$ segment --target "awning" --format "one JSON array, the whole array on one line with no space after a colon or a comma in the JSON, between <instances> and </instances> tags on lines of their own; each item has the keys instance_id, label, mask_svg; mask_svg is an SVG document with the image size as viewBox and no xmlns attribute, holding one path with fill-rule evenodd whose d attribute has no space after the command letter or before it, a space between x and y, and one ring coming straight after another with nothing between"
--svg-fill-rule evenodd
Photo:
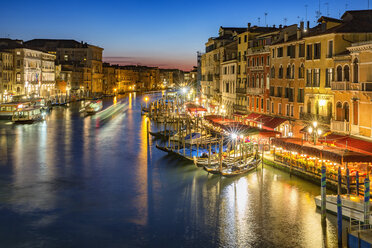
<instances>
[{"instance_id":1,"label":"awning","mask_svg":"<svg viewBox=\"0 0 372 248\"><path fill-rule=\"evenodd\" d=\"M270 119L263 123L263 127L265 128L265 127L270 129L274 129L286 121L287 121L286 119L278 117L272 117L274 118Z\"/></svg>"},{"instance_id":2,"label":"awning","mask_svg":"<svg viewBox=\"0 0 372 248\"><path fill-rule=\"evenodd\" d=\"M273 117L273 116L255 113L250 113L246 118L246 120L257 122L262 124L262 128L272 130L274 129L286 121L287 121L287 119L278 117Z\"/></svg>"},{"instance_id":3,"label":"awning","mask_svg":"<svg viewBox=\"0 0 372 248\"><path fill-rule=\"evenodd\" d=\"M372 162L372 156L365 154L361 153L338 148L334 147L322 146L315 146L309 143L305 143L302 139L294 138L281 138L279 139L273 139L272 142L273 145L278 146L290 151L317 157L320 158L329 160L340 164L343 162Z\"/></svg>"},{"instance_id":4,"label":"awning","mask_svg":"<svg viewBox=\"0 0 372 248\"><path fill-rule=\"evenodd\" d=\"M187 111L192 112L205 112L208 110L203 107L199 105L197 105L193 103L187 103L185 104Z\"/></svg>"},{"instance_id":5,"label":"awning","mask_svg":"<svg viewBox=\"0 0 372 248\"><path fill-rule=\"evenodd\" d=\"M257 113L256 113L252 113L250 114L245 118L248 120L254 120L258 117L262 115Z\"/></svg>"},{"instance_id":6,"label":"awning","mask_svg":"<svg viewBox=\"0 0 372 248\"><path fill-rule=\"evenodd\" d=\"M331 133L319 139L319 141L324 142L329 144L333 144L336 146L350 150L357 152L365 153L369 155L372 155L372 142L371 142L353 137L346 135L342 135L334 133Z\"/></svg>"}]
</instances>

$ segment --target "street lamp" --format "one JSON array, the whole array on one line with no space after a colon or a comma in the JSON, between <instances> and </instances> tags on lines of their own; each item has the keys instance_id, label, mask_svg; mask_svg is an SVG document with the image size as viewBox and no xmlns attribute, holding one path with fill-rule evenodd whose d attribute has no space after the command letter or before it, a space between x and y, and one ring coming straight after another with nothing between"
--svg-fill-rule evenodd
<instances>
[{"instance_id":1,"label":"street lamp","mask_svg":"<svg viewBox=\"0 0 372 248\"><path fill-rule=\"evenodd\" d=\"M146 107L147 109L147 104L148 100L149 100L147 96L144 98L144 99L146 103Z\"/></svg>"},{"instance_id":2,"label":"street lamp","mask_svg":"<svg viewBox=\"0 0 372 248\"><path fill-rule=\"evenodd\" d=\"M309 126L308 131L310 135L313 135L314 145L316 145L316 139L321 136L322 132L322 131L318 126L318 124L315 120L310 127Z\"/></svg>"}]
</instances>

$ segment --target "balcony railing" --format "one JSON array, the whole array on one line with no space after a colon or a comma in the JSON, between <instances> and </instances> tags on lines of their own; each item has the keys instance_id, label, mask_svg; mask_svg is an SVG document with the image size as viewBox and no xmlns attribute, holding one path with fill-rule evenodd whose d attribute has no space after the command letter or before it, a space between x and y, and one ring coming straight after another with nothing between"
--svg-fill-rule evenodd
<instances>
[{"instance_id":1,"label":"balcony railing","mask_svg":"<svg viewBox=\"0 0 372 248\"><path fill-rule=\"evenodd\" d=\"M262 66L253 66L249 68L251 69L249 70L254 71L261 71L265 68Z\"/></svg>"},{"instance_id":2,"label":"balcony railing","mask_svg":"<svg viewBox=\"0 0 372 248\"><path fill-rule=\"evenodd\" d=\"M357 91L361 90L361 83L353 83L346 81L334 81L332 82L331 83L331 90L341 91L348 90L352 90Z\"/></svg>"},{"instance_id":3,"label":"balcony railing","mask_svg":"<svg viewBox=\"0 0 372 248\"><path fill-rule=\"evenodd\" d=\"M245 94L247 93L247 89L245 88L236 88L236 93Z\"/></svg>"},{"instance_id":4,"label":"balcony railing","mask_svg":"<svg viewBox=\"0 0 372 248\"><path fill-rule=\"evenodd\" d=\"M333 131L345 133L349 133L349 122L343 121L341 121L331 120L331 131Z\"/></svg>"},{"instance_id":5,"label":"balcony railing","mask_svg":"<svg viewBox=\"0 0 372 248\"><path fill-rule=\"evenodd\" d=\"M234 106L234 110L236 110L242 112L247 112L247 106L239 105L237 104L232 105Z\"/></svg>"},{"instance_id":6,"label":"balcony railing","mask_svg":"<svg viewBox=\"0 0 372 248\"><path fill-rule=\"evenodd\" d=\"M260 95L264 93L264 89L262 88L247 88L247 94L256 95Z\"/></svg>"},{"instance_id":7,"label":"balcony railing","mask_svg":"<svg viewBox=\"0 0 372 248\"><path fill-rule=\"evenodd\" d=\"M372 92L372 82L362 82L360 83L352 83L355 84L359 84L361 85L360 90L366 92Z\"/></svg>"},{"instance_id":8,"label":"balcony railing","mask_svg":"<svg viewBox=\"0 0 372 248\"><path fill-rule=\"evenodd\" d=\"M330 124L330 121L331 117L329 116L324 116L310 113L306 113L302 112L301 114L300 112L300 119L308 121L316 121L320 122L324 124Z\"/></svg>"}]
</instances>

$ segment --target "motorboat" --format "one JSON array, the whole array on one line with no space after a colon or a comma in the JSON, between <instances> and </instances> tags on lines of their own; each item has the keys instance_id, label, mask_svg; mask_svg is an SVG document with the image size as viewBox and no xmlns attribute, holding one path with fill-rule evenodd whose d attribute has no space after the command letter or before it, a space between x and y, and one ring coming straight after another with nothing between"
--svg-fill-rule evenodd
<instances>
[{"instance_id":1,"label":"motorboat","mask_svg":"<svg viewBox=\"0 0 372 248\"><path fill-rule=\"evenodd\" d=\"M29 107L25 107L27 108L21 108L14 111L12 118L12 122L15 123L19 123L24 124L29 123L33 123L37 121L40 121L44 119L44 117L41 111L41 108Z\"/></svg>"},{"instance_id":2,"label":"motorboat","mask_svg":"<svg viewBox=\"0 0 372 248\"><path fill-rule=\"evenodd\" d=\"M25 107L29 107L31 104L31 102L12 102L10 103L1 103L0 106L0 119L7 120L11 120L14 112L19 109L21 109Z\"/></svg>"},{"instance_id":3,"label":"motorboat","mask_svg":"<svg viewBox=\"0 0 372 248\"><path fill-rule=\"evenodd\" d=\"M92 100L94 101L90 101L84 108L83 111L84 111L88 114L94 114L101 110L102 110L103 106L103 104L101 100Z\"/></svg>"}]
</instances>

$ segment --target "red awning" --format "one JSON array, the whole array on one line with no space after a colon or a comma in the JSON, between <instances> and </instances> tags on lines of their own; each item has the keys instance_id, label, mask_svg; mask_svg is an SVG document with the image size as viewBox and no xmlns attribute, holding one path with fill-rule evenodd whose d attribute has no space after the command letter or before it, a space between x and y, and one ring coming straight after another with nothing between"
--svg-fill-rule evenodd
<instances>
[{"instance_id":1,"label":"red awning","mask_svg":"<svg viewBox=\"0 0 372 248\"><path fill-rule=\"evenodd\" d=\"M263 127L269 129L274 129L286 121L287 121L286 119L278 117L274 117L270 119L268 119L263 123Z\"/></svg>"},{"instance_id":2,"label":"red awning","mask_svg":"<svg viewBox=\"0 0 372 248\"><path fill-rule=\"evenodd\" d=\"M258 117L262 115L257 113L256 113L252 113L250 114L245 118L248 120L254 120Z\"/></svg>"},{"instance_id":3,"label":"red awning","mask_svg":"<svg viewBox=\"0 0 372 248\"><path fill-rule=\"evenodd\" d=\"M371 155L372 155L372 142L356 138L350 136L335 134L336 133L332 133L330 134L325 136L319 139L321 142L325 142L331 144L333 144L339 147L346 148L346 149Z\"/></svg>"}]
</instances>

